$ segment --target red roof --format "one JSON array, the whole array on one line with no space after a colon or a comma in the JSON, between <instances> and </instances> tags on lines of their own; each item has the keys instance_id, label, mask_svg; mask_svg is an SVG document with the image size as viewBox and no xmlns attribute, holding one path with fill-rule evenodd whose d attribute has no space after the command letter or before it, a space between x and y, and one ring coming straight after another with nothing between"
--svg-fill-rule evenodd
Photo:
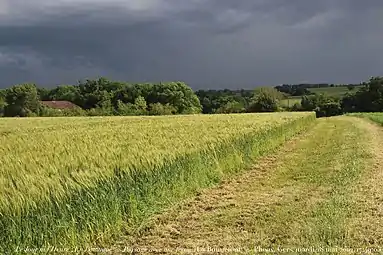
<instances>
[{"instance_id":1,"label":"red roof","mask_svg":"<svg viewBox=\"0 0 383 255\"><path fill-rule=\"evenodd\" d=\"M56 109L73 109L79 107L71 102L65 101L40 101L40 103L48 107Z\"/></svg>"}]
</instances>

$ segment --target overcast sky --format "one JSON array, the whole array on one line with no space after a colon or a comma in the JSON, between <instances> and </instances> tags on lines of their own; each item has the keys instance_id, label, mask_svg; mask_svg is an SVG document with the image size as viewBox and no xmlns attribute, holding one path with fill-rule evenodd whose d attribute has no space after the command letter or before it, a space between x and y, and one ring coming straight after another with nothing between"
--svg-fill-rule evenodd
<instances>
[{"instance_id":1,"label":"overcast sky","mask_svg":"<svg viewBox=\"0 0 383 255\"><path fill-rule=\"evenodd\" d=\"M187 82L194 88L250 88L260 85L274 85L282 83L320 82L339 83L358 83L372 76L383 75L383 0L54 0L0 0L0 88L18 83L31 82L46 86L53 86L66 83L73 84L80 79L102 76L112 79L136 82L178 80Z\"/></svg>"}]
</instances>

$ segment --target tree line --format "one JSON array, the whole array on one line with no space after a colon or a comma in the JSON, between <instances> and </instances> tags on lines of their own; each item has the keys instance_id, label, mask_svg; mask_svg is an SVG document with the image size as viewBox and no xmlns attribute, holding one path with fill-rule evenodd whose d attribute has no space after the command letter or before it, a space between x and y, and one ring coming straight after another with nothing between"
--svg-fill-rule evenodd
<instances>
[{"instance_id":1,"label":"tree line","mask_svg":"<svg viewBox=\"0 0 383 255\"><path fill-rule=\"evenodd\" d=\"M315 111L318 117L326 117L344 114L344 113L361 112L383 112L383 77L372 77L369 81L356 85L350 84L345 86L348 88L348 92L343 96L338 97L336 96L328 96L323 94L303 95L301 105L294 105L292 110L311 111ZM356 92L355 88L356 86L360 87Z\"/></svg>"},{"instance_id":2,"label":"tree line","mask_svg":"<svg viewBox=\"0 0 383 255\"><path fill-rule=\"evenodd\" d=\"M284 85L273 87L261 87L254 90L199 90L194 92L186 83L180 82L133 84L110 80L103 78L81 81L76 85L63 85L50 89L38 87L34 84L26 84L16 85L7 89L0 90L0 116L10 117L45 116L70 116L151 115L194 114L202 113L207 114L257 112L292 111L315 111L318 117L338 115L348 112L370 112L383 111L383 77L373 77L368 81L357 85L353 84L343 85L349 87L349 92L342 97L333 97L322 94L314 94L307 89L309 88L341 86L330 84L310 84ZM44 106L40 101L67 101L77 104L78 108L57 110ZM286 107L280 103L290 96L302 96L301 103ZM353 90L356 86L363 86L357 91Z\"/></svg>"},{"instance_id":3,"label":"tree line","mask_svg":"<svg viewBox=\"0 0 383 255\"><path fill-rule=\"evenodd\" d=\"M192 89L183 82L132 84L115 81L111 81L105 78L82 81L75 85L64 85L51 89L37 87L35 84L23 84L14 86L8 89L2 90L0 94L0 106L3 116L10 117L18 116L22 117L31 116L69 116L86 115L90 116L129 115L156 115L179 114L192 114L201 112L201 106L198 98ZM44 106L40 101L69 101L79 106L78 108L57 110Z\"/></svg>"},{"instance_id":4,"label":"tree line","mask_svg":"<svg viewBox=\"0 0 383 255\"><path fill-rule=\"evenodd\" d=\"M383 77L372 77L369 81L358 84L293 84L291 85L287 84L271 87L258 88L253 91L249 90L200 90L196 92L202 105L203 113L229 113L252 112L294 111L315 111L318 117L327 117L352 112L383 112ZM333 87L347 87L348 91L344 96L330 96L325 94L313 93L308 89L315 88L331 88ZM284 100L292 97L300 97L302 103L297 103L291 106L286 106L280 103Z\"/></svg>"}]
</instances>

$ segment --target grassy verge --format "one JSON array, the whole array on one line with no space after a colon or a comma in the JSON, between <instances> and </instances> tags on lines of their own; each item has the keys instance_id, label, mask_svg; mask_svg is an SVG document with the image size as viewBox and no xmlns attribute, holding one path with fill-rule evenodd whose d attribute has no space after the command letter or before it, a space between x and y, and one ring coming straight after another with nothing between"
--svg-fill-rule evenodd
<instances>
[{"instance_id":1,"label":"grassy verge","mask_svg":"<svg viewBox=\"0 0 383 255\"><path fill-rule=\"evenodd\" d=\"M312 113L269 128L241 134L214 144L168 159L164 159L161 164L131 165L129 169L114 168L113 174L94 178L94 185L89 185L68 171L69 179L65 176L54 176L61 186L65 188L65 196L53 190L46 195L47 199L36 202L27 196L18 196L34 203L27 208L19 207L2 208L0 215L0 228L3 232L0 238L0 251L7 253L17 249L22 250L27 247L46 247L51 245L57 247L85 247L89 244L104 242L120 233L122 227L132 234L134 230L139 228L143 220L158 212L170 204L196 193L200 188L208 187L217 183L226 175L237 171L246 167L256 158L274 149L296 134L306 129L315 119ZM13 190L17 191L17 182L13 181ZM73 183L78 184L71 186L67 183ZM13 194L4 194L5 197ZM3 202L8 199L3 197Z\"/></svg>"}]
</instances>

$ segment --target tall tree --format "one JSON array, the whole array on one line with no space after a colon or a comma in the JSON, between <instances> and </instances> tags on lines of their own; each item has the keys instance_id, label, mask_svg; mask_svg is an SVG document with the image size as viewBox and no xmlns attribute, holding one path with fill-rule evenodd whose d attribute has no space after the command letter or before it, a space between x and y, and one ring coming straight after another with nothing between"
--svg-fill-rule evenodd
<instances>
[{"instance_id":1,"label":"tall tree","mask_svg":"<svg viewBox=\"0 0 383 255\"><path fill-rule=\"evenodd\" d=\"M0 90L0 116L3 116L4 114L4 109L6 105L6 100L5 98L6 90L2 90L4 89Z\"/></svg>"},{"instance_id":2,"label":"tall tree","mask_svg":"<svg viewBox=\"0 0 383 255\"><path fill-rule=\"evenodd\" d=\"M383 112L383 77L373 77L367 82L362 84L365 86L359 90L354 94L348 93L342 100L342 106L346 112Z\"/></svg>"},{"instance_id":3,"label":"tall tree","mask_svg":"<svg viewBox=\"0 0 383 255\"><path fill-rule=\"evenodd\" d=\"M75 103L78 101L79 95L79 88L78 86L68 85L61 85L51 90L48 94L48 96L49 100L62 101L69 101L73 103Z\"/></svg>"},{"instance_id":4,"label":"tall tree","mask_svg":"<svg viewBox=\"0 0 383 255\"><path fill-rule=\"evenodd\" d=\"M168 83L162 83L153 85L152 91L148 97L148 104L156 103L160 103L164 105L169 104L176 108L178 114L186 114L201 113L202 109L199 99L191 88L182 82L172 82Z\"/></svg>"},{"instance_id":5,"label":"tall tree","mask_svg":"<svg viewBox=\"0 0 383 255\"><path fill-rule=\"evenodd\" d=\"M258 88L254 91L254 95L251 103L248 108L248 112L273 112L278 111L279 107L279 101L283 98L283 94L274 88L270 87L260 87L262 88Z\"/></svg>"},{"instance_id":6,"label":"tall tree","mask_svg":"<svg viewBox=\"0 0 383 255\"><path fill-rule=\"evenodd\" d=\"M39 98L36 85L32 84L25 84L21 85L17 85L7 89L5 97L7 104L4 109L4 115L8 117L12 117L16 116L25 117L30 115L34 113L38 113L39 107Z\"/></svg>"}]
</instances>

